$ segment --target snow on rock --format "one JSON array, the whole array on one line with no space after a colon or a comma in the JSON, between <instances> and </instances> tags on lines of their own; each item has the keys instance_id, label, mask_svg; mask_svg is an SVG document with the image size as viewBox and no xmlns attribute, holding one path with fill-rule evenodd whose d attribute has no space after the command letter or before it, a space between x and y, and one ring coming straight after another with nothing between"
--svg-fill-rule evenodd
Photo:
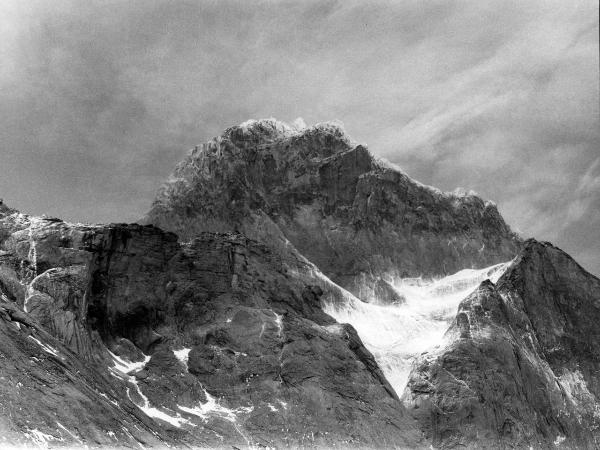
<instances>
[{"instance_id":1,"label":"snow on rock","mask_svg":"<svg viewBox=\"0 0 600 450\"><path fill-rule=\"evenodd\" d=\"M560 446L562 442L566 440L566 437L561 435L558 435L555 440L554 443L555 446Z\"/></svg>"},{"instance_id":2,"label":"snow on rock","mask_svg":"<svg viewBox=\"0 0 600 450\"><path fill-rule=\"evenodd\" d=\"M139 386L137 379L129 374L137 372L143 369L151 357L144 354L144 360L139 362L130 362L120 357L109 351L110 354L115 364L114 368L123 375L128 375L126 381L134 386L137 396L141 399L141 403L133 399L129 387L126 388L127 397L141 410L149 417L161 420L179 428L184 424L195 426L193 423L177 414L171 415L155 407L151 406L148 397L144 395ZM120 379L122 378L115 374L111 368L111 374Z\"/></svg>"},{"instance_id":3,"label":"snow on rock","mask_svg":"<svg viewBox=\"0 0 600 450\"><path fill-rule=\"evenodd\" d=\"M64 431L75 440L80 444L83 445L83 442L74 434L65 427L65 426L58 422L56 422L57 426Z\"/></svg>"},{"instance_id":4,"label":"snow on rock","mask_svg":"<svg viewBox=\"0 0 600 450\"><path fill-rule=\"evenodd\" d=\"M421 278L399 279L391 283L398 293L407 300L401 305L386 305L363 302L350 294L346 296L344 304L324 302L324 310L339 322L353 325L366 346L373 354L396 392L401 394L407 382L412 362L416 356L443 344L443 337L456 313L459 303L483 281L489 278L492 282L496 282L510 263L502 263L481 270L465 269L439 280L425 280Z\"/></svg>"},{"instance_id":5,"label":"snow on rock","mask_svg":"<svg viewBox=\"0 0 600 450\"><path fill-rule=\"evenodd\" d=\"M34 230L40 223L42 221L38 218L32 217L30 220L30 224L28 232L29 243L29 247L28 258L32 265L34 271L34 275L37 275L37 249L36 242L33 236Z\"/></svg>"},{"instance_id":6,"label":"snow on rock","mask_svg":"<svg viewBox=\"0 0 600 450\"><path fill-rule=\"evenodd\" d=\"M204 391L207 400L206 403L201 403L197 406L191 408L183 406L177 405L178 408L183 411L201 418L205 421L207 420L209 416L217 416L222 418L231 422L236 422L238 413L248 413L252 412L254 408L253 406L247 407L240 407L232 409L220 405L215 398L205 390Z\"/></svg>"},{"instance_id":7,"label":"snow on rock","mask_svg":"<svg viewBox=\"0 0 600 450\"><path fill-rule=\"evenodd\" d=\"M170 415L163 411L151 406L148 398L143 393L139 387L136 377L131 376L128 380L134 386L138 396L142 399L142 405L139 404L131 397L129 388L126 389L127 395L132 402L149 417L161 420L179 428L184 424L196 426L188 420L182 417L178 414Z\"/></svg>"},{"instance_id":8,"label":"snow on rock","mask_svg":"<svg viewBox=\"0 0 600 450\"><path fill-rule=\"evenodd\" d=\"M41 342L40 340L36 338L31 335L27 336L38 344L44 351L48 353L58 357L58 351L54 348Z\"/></svg>"},{"instance_id":9,"label":"snow on rock","mask_svg":"<svg viewBox=\"0 0 600 450\"><path fill-rule=\"evenodd\" d=\"M23 311L30 314L29 303L30 299L36 294L36 290L33 286L43 278L48 278L48 272L43 273L35 276L26 286L26 296L24 300Z\"/></svg>"},{"instance_id":10,"label":"snow on rock","mask_svg":"<svg viewBox=\"0 0 600 450\"><path fill-rule=\"evenodd\" d=\"M115 368L119 371L124 374L128 374L132 372L136 372L142 370L151 358L150 356L144 355L144 360L139 362L131 362L124 359L120 357L109 351L108 351L112 358L115 364Z\"/></svg>"},{"instance_id":11,"label":"snow on rock","mask_svg":"<svg viewBox=\"0 0 600 450\"><path fill-rule=\"evenodd\" d=\"M283 316L278 314L273 311L272 311L275 316L275 323L278 331L277 334L280 339L282 337L283 327Z\"/></svg>"},{"instance_id":12,"label":"snow on rock","mask_svg":"<svg viewBox=\"0 0 600 450\"><path fill-rule=\"evenodd\" d=\"M191 350L191 348L182 348L184 349L177 350L173 350L173 352L177 359L185 366L187 371L188 366L189 354Z\"/></svg>"}]
</instances>

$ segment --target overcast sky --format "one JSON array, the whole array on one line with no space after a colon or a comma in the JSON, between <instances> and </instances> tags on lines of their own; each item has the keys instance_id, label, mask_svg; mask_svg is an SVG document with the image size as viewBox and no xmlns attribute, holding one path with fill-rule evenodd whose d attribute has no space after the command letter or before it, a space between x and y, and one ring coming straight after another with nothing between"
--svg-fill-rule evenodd
<instances>
[{"instance_id":1,"label":"overcast sky","mask_svg":"<svg viewBox=\"0 0 600 450\"><path fill-rule=\"evenodd\" d=\"M445 190L463 186L497 202L507 222L524 236L549 240L573 255L587 269L600 275L600 163L598 1L479 1L321 1L317 2L191 1L121 1L1 0L0 5L0 195L6 203L28 213L53 215L76 221L135 221L148 209L156 190L189 148L248 118L274 117L289 122L300 116L308 123L339 119L353 139L366 143L373 152L401 166L412 177Z\"/></svg>"}]
</instances>

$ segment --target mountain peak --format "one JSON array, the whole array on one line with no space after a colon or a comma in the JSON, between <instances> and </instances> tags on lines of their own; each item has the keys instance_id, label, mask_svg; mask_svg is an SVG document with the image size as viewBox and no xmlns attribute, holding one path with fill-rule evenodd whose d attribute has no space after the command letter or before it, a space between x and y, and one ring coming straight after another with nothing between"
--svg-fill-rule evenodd
<instances>
[{"instance_id":1,"label":"mountain peak","mask_svg":"<svg viewBox=\"0 0 600 450\"><path fill-rule=\"evenodd\" d=\"M144 222L175 232L184 240L191 240L200 232L239 231L284 253L292 247L315 264L335 282L362 298L377 296L391 299L396 298L380 277L434 276L452 273L466 267L479 268L512 259L519 248L519 239L505 223L495 206L472 193L446 193L415 181L394 165L374 157L365 146L352 141L340 122L324 122L307 127L289 125L274 119L250 120L227 129L219 136L196 148L177 167L172 176L159 192Z\"/></svg>"}]
</instances>

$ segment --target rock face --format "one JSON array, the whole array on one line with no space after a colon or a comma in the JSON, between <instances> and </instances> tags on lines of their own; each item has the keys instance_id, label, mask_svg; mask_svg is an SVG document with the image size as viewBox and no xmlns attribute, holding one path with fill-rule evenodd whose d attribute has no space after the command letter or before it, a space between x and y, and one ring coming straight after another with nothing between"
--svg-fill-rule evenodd
<instances>
[{"instance_id":1,"label":"rock face","mask_svg":"<svg viewBox=\"0 0 600 450\"><path fill-rule=\"evenodd\" d=\"M436 351L423 356L413 371L403 399L435 446L450 448L456 447L549 448L555 445L570 448L595 448L600 442L600 396L598 372L600 368L600 332L597 326L600 316L600 280L588 273L567 255L550 244L529 240L521 254L495 285L487 281L460 304L454 325L447 332L445 344Z\"/></svg>"},{"instance_id":2,"label":"rock face","mask_svg":"<svg viewBox=\"0 0 600 450\"><path fill-rule=\"evenodd\" d=\"M398 278L424 275L431 276L453 273L465 268L485 267L514 258L521 242L503 221L495 205L470 194L445 193L417 183L393 166L377 159L364 146L353 143L337 124L321 124L298 130L274 119L248 122L228 129L220 136L193 150L160 191L148 215L143 221L177 233L184 241L203 231L236 230L284 252L290 252L290 244L335 282L366 301L394 302L399 300L386 283Z\"/></svg>"},{"instance_id":3,"label":"rock face","mask_svg":"<svg viewBox=\"0 0 600 450\"><path fill-rule=\"evenodd\" d=\"M201 233L188 244L178 245L176 236L150 226L130 225L85 226L68 224L54 219L32 218L7 209L1 215L0 287L3 297L1 346L5 360L2 377L9 376L10 411L23 407L23 415L6 415L2 426L21 438L7 438L11 443L40 438L50 443L68 442L98 445L139 443L154 446L169 443L198 446L369 445L419 446L421 434L351 325L339 325L321 310L323 277L313 265L292 255L286 259L265 246L237 233ZM31 376L49 378L36 387L45 396L41 405L30 395L16 396L13 385ZM79 408L95 402L101 405L90 409L75 436L57 430L57 422L69 429L77 421ZM62 379L69 379L74 385L55 402L52 389ZM60 420L47 415L73 396L82 399L64 410ZM27 425L25 414L37 415L39 424ZM105 418L94 423L89 414L98 414ZM39 343L28 341L27 334L33 332ZM29 345L21 353L9 349L22 347L24 342ZM109 400L117 398L117 413ZM22 323L17 331L14 321Z\"/></svg>"}]
</instances>

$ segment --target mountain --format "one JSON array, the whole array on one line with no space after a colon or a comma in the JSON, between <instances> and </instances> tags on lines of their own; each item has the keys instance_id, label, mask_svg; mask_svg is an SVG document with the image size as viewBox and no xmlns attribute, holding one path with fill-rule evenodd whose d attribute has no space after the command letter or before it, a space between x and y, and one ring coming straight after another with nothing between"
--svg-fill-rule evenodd
<instances>
[{"instance_id":1,"label":"mountain","mask_svg":"<svg viewBox=\"0 0 600 450\"><path fill-rule=\"evenodd\" d=\"M142 224L73 225L54 218L28 216L0 203L0 441L1 445L54 447L299 448L598 448L600 439L600 350L600 281L552 244L520 239L509 229L494 204L473 194L445 193L417 182L350 139L339 125L291 126L271 119L245 122L190 152L161 190Z\"/></svg>"},{"instance_id":2,"label":"mountain","mask_svg":"<svg viewBox=\"0 0 600 450\"><path fill-rule=\"evenodd\" d=\"M494 204L471 194L445 193L414 181L395 167L374 157L365 146L354 143L336 123L326 123L307 128L298 128L270 119L249 122L228 129L220 136L193 150L162 188L144 221L176 233L185 241L201 231L235 230L287 253L291 245L333 281L365 301L401 302L391 285L395 279L424 275L431 276L450 274L465 268L483 267L509 260L518 252L520 240L507 226Z\"/></svg>"}]
</instances>

